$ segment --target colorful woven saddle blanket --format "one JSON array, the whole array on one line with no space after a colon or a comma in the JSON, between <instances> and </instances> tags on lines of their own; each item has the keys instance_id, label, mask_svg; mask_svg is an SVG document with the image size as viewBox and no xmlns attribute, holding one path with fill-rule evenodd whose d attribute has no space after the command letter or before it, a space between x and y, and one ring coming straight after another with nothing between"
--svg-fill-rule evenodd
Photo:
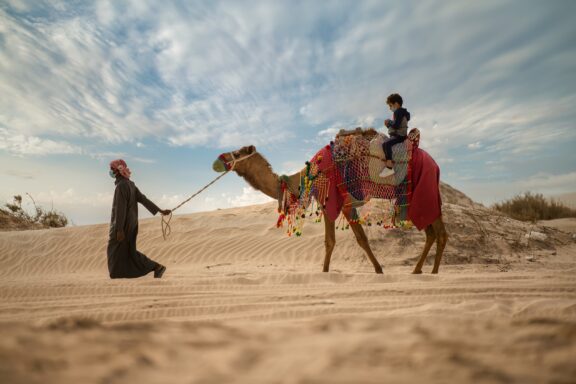
<instances>
[{"instance_id":1,"label":"colorful woven saddle blanket","mask_svg":"<svg viewBox=\"0 0 576 384\"><path fill-rule=\"evenodd\" d=\"M356 200L365 200L371 198L377 198L390 199L395 198L394 188L405 182L408 174L412 148L412 140L407 140L392 147L395 173L385 178L379 176L385 165L382 145L388 137L379 133L369 140L361 135L351 135L340 138L336 137L334 141L316 154L310 162L311 166L310 173L313 177L321 173L330 176L331 181L346 192L352 194Z\"/></svg>"},{"instance_id":2,"label":"colorful woven saddle blanket","mask_svg":"<svg viewBox=\"0 0 576 384\"><path fill-rule=\"evenodd\" d=\"M313 197L319 204L323 206L329 218L335 220L342 211L348 220L353 220L357 217L356 208L360 207L373 198L395 200L396 207L405 207L403 217L409 204L410 184L410 162L415 138L409 138L403 142L393 146L394 174L385 178L378 176L384 167L384 155L382 145L387 138L384 134L377 133L373 135L354 134L336 137L334 141L320 150L308 163L308 167L306 179L309 185L309 197Z\"/></svg>"}]
</instances>

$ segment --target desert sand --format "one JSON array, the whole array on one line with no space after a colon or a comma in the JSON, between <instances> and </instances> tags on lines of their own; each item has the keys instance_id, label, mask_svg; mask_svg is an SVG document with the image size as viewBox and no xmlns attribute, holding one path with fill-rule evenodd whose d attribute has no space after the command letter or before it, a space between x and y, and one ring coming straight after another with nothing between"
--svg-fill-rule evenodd
<instances>
[{"instance_id":1,"label":"desert sand","mask_svg":"<svg viewBox=\"0 0 576 384\"><path fill-rule=\"evenodd\" d=\"M139 250L169 267L163 279L109 280L105 254L108 225L0 233L0 383L576 383L576 220L570 219L538 224L521 223L507 218L444 188L444 217L451 236L439 275L431 275L429 263L421 276L410 273L424 243L424 234L414 230L386 230L368 226L367 233L375 253L384 268L384 275L376 275L350 231L339 231L330 273L321 273L324 250L322 224L306 223L303 238L290 238L274 226L277 218L274 203L173 217L172 234L166 242L162 239L159 217L140 221Z\"/></svg>"}]
</instances>

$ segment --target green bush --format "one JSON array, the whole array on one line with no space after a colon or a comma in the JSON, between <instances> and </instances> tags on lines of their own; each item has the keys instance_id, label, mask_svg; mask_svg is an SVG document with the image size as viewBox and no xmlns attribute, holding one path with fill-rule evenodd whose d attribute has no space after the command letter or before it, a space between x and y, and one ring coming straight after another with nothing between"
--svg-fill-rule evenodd
<instances>
[{"instance_id":1,"label":"green bush","mask_svg":"<svg viewBox=\"0 0 576 384\"><path fill-rule=\"evenodd\" d=\"M503 202L494 204L493 208L517 220L526 221L530 221L547 220L570 217L576 217L576 210L570 208L557 201L547 199L541 194L533 194L527 191L525 194L519 195Z\"/></svg>"}]
</instances>

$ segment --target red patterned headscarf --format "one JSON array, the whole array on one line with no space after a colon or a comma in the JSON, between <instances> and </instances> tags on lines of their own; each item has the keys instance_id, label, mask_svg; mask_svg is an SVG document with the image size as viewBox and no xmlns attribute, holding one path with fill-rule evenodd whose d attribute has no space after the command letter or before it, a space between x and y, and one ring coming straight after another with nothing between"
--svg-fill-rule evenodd
<instances>
[{"instance_id":1,"label":"red patterned headscarf","mask_svg":"<svg viewBox=\"0 0 576 384\"><path fill-rule=\"evenodd\" d=\"M127 165L125 161L121 159L117 159L110 162L110 169L116 171L122 176L129 180L131 173L131 172Z\"/></svg>"}]
</instances>

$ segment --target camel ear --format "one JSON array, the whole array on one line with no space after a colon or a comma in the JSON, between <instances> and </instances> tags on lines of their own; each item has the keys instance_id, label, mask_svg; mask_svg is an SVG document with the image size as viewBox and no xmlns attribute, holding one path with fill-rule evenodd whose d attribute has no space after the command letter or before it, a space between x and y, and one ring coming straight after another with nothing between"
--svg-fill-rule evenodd
<instances>
[{"instance_id":1,"label":"camel ear","mask_svg":"<svg viewBox=\"0 0 576 384\"><path fill-rule=\"evenodd\" d=\"M256 152L256 147L254 145L250 145L248 148L248 153L251 154L255 152Z\"/></svg>"}]
</instances>

